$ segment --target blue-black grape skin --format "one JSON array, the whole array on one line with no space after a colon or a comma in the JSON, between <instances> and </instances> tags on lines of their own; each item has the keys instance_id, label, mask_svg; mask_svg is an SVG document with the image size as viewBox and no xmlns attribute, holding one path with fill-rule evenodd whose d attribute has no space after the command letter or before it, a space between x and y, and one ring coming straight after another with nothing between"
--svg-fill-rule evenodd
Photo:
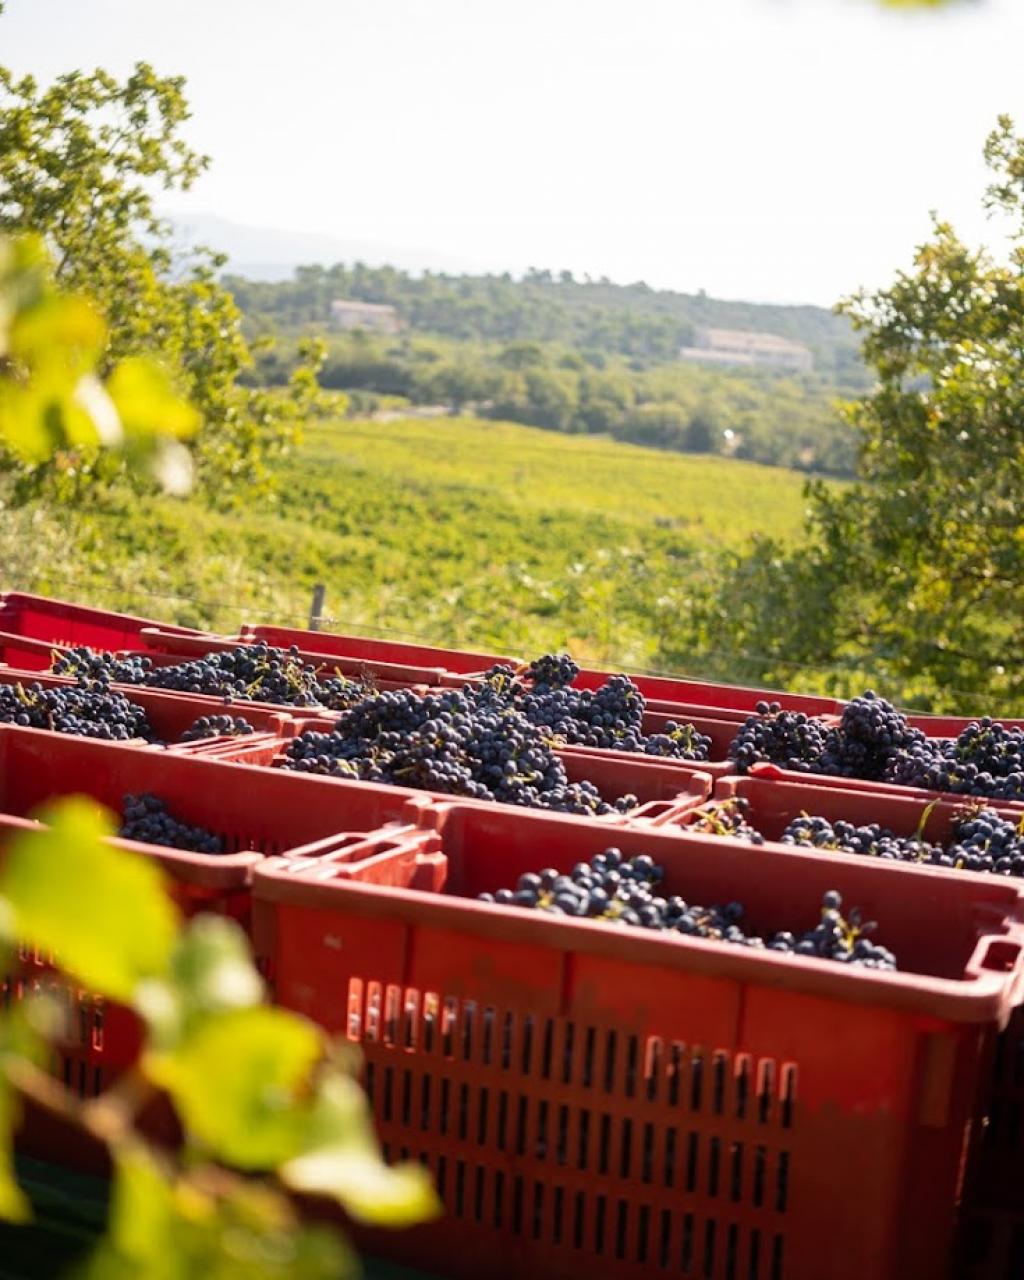
<instances>
[{"instance_id":1,"label":"blue-black grape skin","mask_svg":"<svg viewBox=\"0 0 1024 1280\"><path fill-rule=\"evenodd\" d=\"M183 743L217 737L234 737L250 735L255 732L253 725L243 717L234 717L227 715L213 715L198 717L182 734L179 740Z\"/></svg>"},{"instance_id":2,"label":"blue-black grape skin","mask_svg":"<svg viewBox=\"0 0 1024 1280\"><path fill-rule=\"evenodd\" d=\"M893 705L870 690L846 704L838 725L832 728L819 718L782 709L778 703L761 702L740 728L727 753L741 774L759 762L770 762L792 771L876 781L992 800L1024 802L1024 731L985 717L966 726L956 738L929 738L916 728Z\"/></svg>"},{"instance_id":3,"label":"blue-black grape skin","mask_svg":"<svg viewBox=\"0 0 1024 1280\"><path fill-rule=\"evenodd\" d=\"M257 701L283 705L341 710L362 698L372 686L368 681L354 680L316 668L301 660L297 646L283 649L259 642L210 653L172 665L156 666L145 656L121 657L79 646L56 656L52 670L57 674L70 674L96 681L133 684L156 688L223 698L227 701Z\"/></svg>"},{"instance_id":4,"label":"blue-black grape skin","mask_svg":"<svg viewBox=\"0 0 1024 1280\"><path fill-rule=\"evenodd\" d=\"M861 824L804 813L791 820L779 838L782 844L846 853L892 861L989 874L1024 877L1024 822L1002 817L995 811L972 801L954 819L945 842L927 839L919 833L901 837L878 823ZM746 820L750 804L744 797L734 797L697 811L686 830L737 838L760 846L766 837Z\"/></svg>"},{"instance_id":5,"label":"blue-black grape skin","mask_svg":"<svg viewBox=\"0 0 1024 1280\"><path fill-rule=\"evenodd\" d=\"M588 919L615 927L640 928L664 934L713 939L749 948L798 955L860 968L891 971L898 967L892 951L872 941L874 922L863 923L856 908L843 918L841 894L833 889L823 894L818 924L801 932L780 930L766 937L746 927L744 905L738 901L709 906L690 904L676 894L666 898L660 890L665 870L645 853L627 859L614 847L593 856L587 863L577 863L569 876L559 876L546 885L544 873L524 873L514 888L506 887L478 894L478 901L528 909L563 917ZM616 868L619 877L612 891L607 889L608 867Z\"/></svg>"},{"instance_id":6,"label":"blue-black grape skin","mask_svg":"<svg viewBox=\"0 0 1024 1280\"><path fill-rule=\"evenodd\" d=\"M642 731L645 702L636 685L625 676L613 676L596 691L576 689L574 683L580 669L564 654L543 656L522 670L496 665L477 683L455 690L419 695L410 690L370 694L343 713L333 733L302 733L289 745L283 765L299 771L392 784L574 814L626 813L636 805L636 797L627 795L608 803L590 782L569 783L554 747L573 744L662 756L682 761L707 759L711 741L689 725L668 724L663 734L647 737Z\"/></svg>"},{"instance_id":7,"label":"blue-black grape skin","mask_svg":"<svg viewBox=\"0 0 1024 1280\"><path fill-rule=\"evenodd\" d=\"M124 838L164 847L210 855L222 854L225 850L220 837L201 827L182 822L170 812L165 801L151 793L124 796L122 807L122 820L118 834Z\"/></svg>"},{"instance_id":8,"label":"blue-black grape skin","mask_svg":"<svg viewBox=\"0 0 1024 1280\"><path fill-rule=\"evenodd\" d=\"M440 691L423 695L407 689L369 696L341 716L333 732L307 731L289 742L282 766L301 772L364 780L560 812L597 815L627 812L638 804L635 796L625 795L609 804L591 782L569 782L549 731L528 721L517 709L494 704L487 686L468 686L463 690Z\"/></svg>"},{"instance_id":9,"label":"blue-black grape skin","mask_svg":"<svg viewBox=\"0 0 1024 1280\"><path fill-rule=\"evenodd\" d=\"M143 740L154 741L155 736L142 707L110 689L105 683L81 679L78 684L45 688L37 681L14 685L0 684L0 722L111 741Z\"/></svg>"}]
</instances>

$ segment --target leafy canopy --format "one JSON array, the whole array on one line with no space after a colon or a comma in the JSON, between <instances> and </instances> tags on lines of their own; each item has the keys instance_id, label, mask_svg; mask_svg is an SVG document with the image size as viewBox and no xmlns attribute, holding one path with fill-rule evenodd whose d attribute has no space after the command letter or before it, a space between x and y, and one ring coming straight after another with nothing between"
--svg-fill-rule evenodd
<instances>
[{"instance_id":1,"label":"leafy canopy","mask_svg":"<svg viewBox=\"0 0 1024 1280\"><path fill-rule=\"evenodd\" d=\"M939 709L975 710L982 700L1007 714L1024 709L1024 672L1019 661L1024 635L1020 595L1024 582L1024 142L1005 115L987 140L984 154L992 176L985 198L987 210L1005 221L1007 250L1002 256L965 244L946 221L935 219L931 238L888 288L851 297L841 306L863 336L863 351L877 378L872 394L846 405L845 414L859 440L858 484L842 491L812 486L808 540L793 553L767 542L735 565L721 594L702 614L700 644L764 654L760 675L784 679L793 673L792 663L851 668L892 690Z\"/></svg>"},{"instance_id":2,"label":"leafy canopy","mask_svg":"<svg viewBox=\"0 0 1024 1280\"><path fill-rule=\"evenodd\" d=\"M53 256L55 279L64 290L90 295L105 318L100 373L127 359L148 356L198 413L204 427L191 446L200 480L220 494L225 487L266 481L268 463L292 442L295 420L312 407L319 353L307 346L292 379L289 397L240 388L236 380L252 361L238 309L215 275L223 261L207 251L175 254L169 226L154 213L155 189L188 189L209 163L179 136L189 114L182 77L159 77L150 65L140 62L123 83L102 70L68 73L47 87L0 66L0 232L34 232L44 237ZM61 497L95 480L111 479L122 464L116 456L102 453L91 439L72 437L65 442L72 450L45 461L16 453L8 462L30 489L58 474L62 477ZM124 402L139 401L158 375L129 367L119 376Z\"/></svg>"}]
</instances>

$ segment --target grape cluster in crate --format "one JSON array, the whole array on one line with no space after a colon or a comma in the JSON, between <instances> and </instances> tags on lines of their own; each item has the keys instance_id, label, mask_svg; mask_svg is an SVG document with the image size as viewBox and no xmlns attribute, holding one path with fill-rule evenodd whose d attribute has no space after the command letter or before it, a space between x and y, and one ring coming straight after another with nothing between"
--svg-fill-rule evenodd
<instances>
[{"instance_id":1,"label":"grape cluster in crate","mask_svg":"<svg viewBox=\"0 0 1024 1280\"><path fill-rule=\"evenodd\" d=\"M969 724L954 738L930 738L909 723L907 717L871 690L847 704L836 727L806 713L784 710L777 702L762 702L741 728L728 753L741 773L760 762L770 762L792 771L911 786L915 788L1014 802L1024 801L1024 729L1007 727L987 716Z\"/></svg>"},{"instance_id":2,"label":"grape cluster in crate","mask_svg":"<svg viewBox=\"0 0 1024 1280\"><path fill-rule=\"evenodd\" d=\"M847 920L841 915L842 897L833 889L823 895L819 922L811 929L800 931L779 930L766 938L744 926L744 904L735 900L723 905L703 906L689 903L677 894L664 896L658 887L665 870L646 853L625 859L618 848L611 847L574 866L567 876L553 867L521 875L515 887L480 893L479 901L573 917L580 917L617 926L632 926L687 937L712 939L742 946L879 969L896 969L896 959L889 950L870 941L877 923L862 921L858 909L851 910Z\"/></svg>"}]
</instances>

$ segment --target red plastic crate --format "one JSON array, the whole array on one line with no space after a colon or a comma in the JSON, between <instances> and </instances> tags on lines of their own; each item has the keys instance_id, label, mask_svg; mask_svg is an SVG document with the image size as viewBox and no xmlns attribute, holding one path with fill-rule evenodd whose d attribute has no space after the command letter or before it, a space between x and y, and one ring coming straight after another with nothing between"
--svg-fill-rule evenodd
<instances>
[{"instance_id":1,"label":"red plastic crate","mask_svg":"<svg viewBox=\"0 0 1024 1280\"><path fill-rule=\"evenodd\" d=\"M647 701L649 708L670 713L718 716L724 713L730 718L740 722L753 712L759 699L780 701L785 709L802 710L809 714L829 715L841 711L843 704L836 700L814 696L702 683L665 677L654 677L630 674L630 678L637 686ZM575 683L578 688L596 690L614 673L582 669ZM479 679L484 674L480 672L463 675L448 674L441 681L447 687L460 687L467 680Z\"/></svg>"},{"instance_id":2,"label":"red plastic crate","mask_svg":"<svg viewBox=\"0 0 1024 1280\"><path fill-rule=\"evenodd\" d=\"M0 663L23 670L48 671L56 656L67 652L76 646L59 641L42 639L0 629ZM88 646L99 651L114 653L120 656L143 656L149 658L154 666L174 665L184 659L149 650L140 634L133 638L133 644L127 647ZM200 652L208 652L213 646L215 637L204 637Z\"/></svg>"},{"instance_id":3,"label":"red plastic crate","mask_svg":"<svg viewBox=\"0 0 1024 1280\"><path fill-rule=\"evenodd\" d=\"M1024 1012L1017 1010L995 1044L990 1076L984 1083L985 1114L969 1183L970 1194L981 1209L969 1235L988 1242L981 1255L990 1259L980 1271L975 1271L977 1260L973 1247L966 1274L1009 1278L1022 1273L1002 1270L1004 1257L1023 1256L1010 1250L1007 1209L1015 1209L1021 1242L1024 1238ZM854 790L824 785L829 780L793 781L768 777L727 777L716 784L715 802L737 796L747 801L746 819L769 840L777 840L791 820L803 813L862 824L876 821L899 835L914 835L919 829L926 839L947 843L952 825L970 798L947 796L941 798L896 787ZM1000 877L928 866L900 868L923 876L951 876L981 881ZM1021 819L1021 806L992 803L988 805L1013 822ZM693 810L674 819L684 830L697 818ZM859 855L828 852L828 856L844 861L865 859ZM689 834L691 838L720 842L722 837ZM894 864L881 862L877 865L890 869ZM1008 883L1023 884L1018 878Z\"/></svg>"},{"instance_id":4,"label":"red plastic crate","mask_svg":"<svg viewBox=\"0 0 1024 1280\"><path fill-rule=\"evenodd\" d=\"M840 713L844 704L839 700L822 696L698 681L685 678L631 674L631 678L645 698L669 711L687 706L711 715L717 710L740 711L751 715L759 701L777 701L786 709L803 711L810 715L826 715ZM597 689L617 672L584 668L577 677L574 685L582 689ZM447 677L445 684L459 683L454 677Z\"/></svg>"},{"instance_id":5,"label":"red plastic crate","mask_svg":"<svg viewBox=\"0 0 1024 1280\"><path fill-rule=\"evenodd\" d=\"M467 805L438 806L428 814L436 826L423 848L446 857L445 894L333 880L325 863L308 879L269 859L254 876L254 937L279 1002L360 1043L378 1126L390 1157L421 1159L432 1170L448 1212L439 1224L371 1242L372 1248L457 1277L630 1280L673 1275L789 1280L938 1280L948 1274L961 1183L985 1060L1018 998L1023 978L1020 892L1006 881L929 877L821 855L732 847L652 831L616 830L614 840L626 855L647 851L666 867L666 890L708 904L743 897L750 920L764 930L812 924L823 891L834 888L883 923L881 936L909 971L897 974L860 972L823 962L490 906L471 900L547 864L565 870L609 844L600 825Z\"/></svg>"},{"instance_id":6,"label":"red plastic crate","mask_svg":"<svg viewBox=\"0 0 1024 1280\"><path fill-rule=\"evenodd\" d=\"M910 725L921 730L928 737L948 738L957 736L972 723L977 723L980 717L960 717L910 714L906 717ZM1024 719L1006 719L1002 717L992 717L1008 728L1024 728Z\"/></svg>"},{"instance_id":7,"label":"red plastic crate","mask_svg":"<svg viewBox=\"0 0 1024 1280\"><path fill-rule=\"evenodd\" d=\"M0 629L0 665L26 671L49 672L54 661L59 655L69 652L73 646L56 641L44 640ZM170 665L177 660L157 653L149 653L137 638L133 648L102 649L98 646L90 646L104 652L115 653L119 656L144 656L150 658L154 665Z\"/></svg>"},{"instance_id":8,"label":"red plastic crate","mask_svg":"<svg viewBox=\"0 0 1024 1280\"><path fill-rule=\"evenodd\" d=\"M7 679L8 670L20 678L37 678L42 675L53 675L50 669L55 656L67 648L40 641L27 639L0 631L0 677ZM306 720L332 714L321 707L300 707L291 705L239 700L230 704L234 708L245 708L273 715L285 714L293 719ZM156 667L174 666L190 659L186 656L140 649L117 651L119 657L145 657ZM136 691L186 698L196 698L223 704L223 699L197 694L112 682L112 687L128 696L134 696ZM378 678L374 682L379 691L413 688L416 692L426 692L427 686L410 684L407 680L391 681ZM202 652L210 652L212 644L203 643ZM65 681L75 677L59 677Z\"/></svg>"},{"instance_id":9,"label":"red plastic crate","mask_svg":"<svg viewBox=\"0 0 1024 1280\"><path fill-rule=\"evenodd\" d=\"M450 673L479 673L496 664L519 665L523 659L513 656L450 649L383 639L349 636L328 632L257 625L243 627L238 639L243 642L261 640L272 645L286 648L292 645L335 657L348 659L372 666L377 662L433 668L441 668Z\"/></svg>"},{"instance_id":10,"label":"red plastic crate","mask_svg":"<svg viewBox=\"0 0 1024 1280\"><path fill-rule=\"evenodd\" d=\"M201 633L193 629L162 624L145 618L93 608L36 595L9 591L0 598L0 630L45 641L68 645L84 645L103 650L125 649L137 646L140 631L147 626L162 626L179 634L197 635Z\"/></svg>"},{"instance_id":11,"label":"red plastic crate","mask_svg":"<svg viewBox=\"0 0 1024 1280\"><path fill-rule=\"evenodd\" d=\"M699 714L681 714L649 710L645 712L642 727L645 734L651 735L664 732L670 722L689 724L698 732L711 739L710 757L709 761L664 761L705 772L714 778L723 777L735 771L735 762L728 758L728 750L740 726L736 721L709 715L705 708L694 708ZM599 759L614 759L626 766L661 759L639 753L584 746L565 747L567 753ZM343 713L323 712L318 716L310 715L299 730L329 732Z\"/></svg>"},{"instance_id":12,"label":"red plastic crate","mask_svg":"<svg viewBox=\"0 0 1024 1280\"><path fill-rule=\"evenodd\" d=\"M631 823L656 826L671 823L690 808L704 803L712 793L713 779L711 771L702 761L693 764L630 753L568 747L554 752L564 764L569 782L591 781L609 804L624 794L637 796L639 806L626 815L610 814L595 820L608 825ZM243 738L224 740L218 751L219 758L287 772L278 766L290 742L262 736L257 742ZM429 796L442 802L452 800L445 794L395 786L394 790L410 796ZM328 732L335 726L332 720L310 721L298 728ZM330 784L342 780L300 773L300 777L319 777ZM496 805L503 810L521 811L516 806ZM493 801L466 801L491 807Z\"/></svg>"},{"instance_id":13,"label":"red plastic crate","mask_svg":"<svg viewBox=\"0 0 1024 1280\"><path fill-rule=\"evenodd\" d=\"M931 793L916 794L910 789L878 784L860 789L829 786L830 778L786 773L784 778L755 773L746 776L732 775L716 780L714 797L706 809L736 796L746 801L746 819L769 840L777 842L788 823L802 814L821 816L832 822L845 820L859 825L876 822L902 836L912 836L920 829L925 839L947 843L954 822L971 798ZM993 802L988 805L1014 822L1021 817L1020 806ZM697 820L697 812L688 812L675 820L685 828ZM864 859L862 855L827 852L833 857ZM957 876L969 875L990 879L981 873L954 872ZM717 842L724 837L707 836Z\"/></svg>"},{"instance_id":14,"label":"red plastic crate","mask_svg":"<svg viewBox=\"0 0 1024 1280\"><path fill-rule=\"evenodd\" d=\"M48 672L57 656L68 652L74 647L68 644L21 635L13 632L0 630L0 664L21 670ZM113 653L122 657L144 656L155 666L175 665L181 659L148 650L140 639L136 636L134 646L127 648L104 649L99 646L89 646L99 651Z\"/></svg>"},{"instance_id":15,"label":"red plastic crate","mask_svg":"<svg viewBox=\"0 0 1024 1280\"><path fill-rule=\"evenodd\" d=\"M245 742L250 744L256 736L291 737L300 730L300 723L284 709L272 709L269 704L237 702L225 703L223 699L151 689L129 685L114 685L115 689L126 698L144 709L147 719L160 740L176 752L204 751L223 743ZM225 715L245 717L256 731L256 735L246 735L240 738L216 738L185 744L177 740L200 716ZM76 682L74 677L58 676L42 671L6 669L0 666L0 684L20 684L26 687L36 682L46 688L73 686Z\"/></svg>"},{"instance_id":16,"label":"red plastic crate","mask_svg":"<svg viewBox=\"0 0 1024 1280\"><path fill-rule=\"evenodd\" d=\"M751 767L747 776L795 784L807 782L812 777L816 786L846 793L863 793L909 798L925 803L935 800L953 800L962 803L977 799L987 803L983 797L972 797L950 792L937 792L889 783L823 774L810 774L787 770L768 762L759 762ZM1018 813L1024 810L1024 803L1018 802L997 801L997 807Z\"/></svg>"},{"instance_id":17,"label":"red plastic crate","mask_svg":"<svg viewBox=\"0 0 1024 1280\"><path fill-rule=\"evenodd\" d=\"M0 671L5 665L16 670L48 673L56 655L67 650L68 646L26 637L0 630ZM187 652L163 651L137 646L146 642L143 635L134 648L110 651L121 657L145 657L156 667L177 665L209 652L235 647L237 642L217 637L204 637ZM417 684L406 675L392 670L387 678L379 668L373 672L375 687L381 691L412 688L425 692L428 684ZM294 717L302 718L325 715L324 708L305 708L286 706L285 710ZM279 704L249 702L243 705L281 711ZM330 674L334 672L334 659L316 663ZM114 684L123 692L139 686ZM353 679L365 673L361 670L348 673ZM193 640L193 637L176 637L176 639ZM312 655L305 655L304 660L309 660ZM166 639L166 633L158 632Z\"/></svg>"},{"instance_id":18,"label":"red plastic crate","mask_svg":"<svg viewBox=\"0 0 1024 1280\"><path fill-rule=\"evenodd\" d=\"M196 897L200 908L223 890L246 890L248 870L264 856L298 853L311 857L310 849L348 848L353 831L362 836L391 824L405 830L429 801L402 789L355 782L341 783L282 770L264 770L165 752L141 752L129 745L0 724L0 813L24 818L52 798L72 793L87 795L117 814L124 796L148 791L159 795L179 818L220 835L228 852L218 855L202 855L155 846L137 846L166 868L185 907ZM247 893L242 893L244 903L231 913L244 919L248 909Z\"/></svg>"},{"instance_id":19,"label":"red plastic crate","mask_svg":"<svg viewBox=\"0 0 1024 1280\"><path fill-rule=\"evenodd\" d=\"M658 732L666 721L689 722L706 721L713 725L729 727L727 738L723 737L722 753L746 719L754 713L755 698L748 700L745 695L763 693L769 697L769 691L741 690L736 698L731 695L737 691L728 686L700 685L696 683L638 676L631 676L645 697L644 733ZM834 700L770 693L771 698L782 697L784 706L822 717L830 724L835 723L837 709L841 712L842 704ZM586 672L580 675L577 682L581 688L598 689L607 677L605 673ZM446 687L461 688L466 682L478 680L482 673L472 676L446 675L441 682Z\"/></svg>"},{"instance_id":20,"label":"red plastic crate","mask_svg":"<svg viewBox=\"0 0 1024 1280\"><path fill-rule=\"evenodd\" d=\"M635 675L631 677L646 697L676 704L685 703L753 712L758 701L779 702L784 709L804 711L808 714L835 714L842 711L842 701L832 698L783 691L731 685L664 676ZM577 678L576 684L582 688L598 688L615 672L583 669Z\"/></svg>"},{"instance_id":21,"label":"red plastic crate","mask_svg":"<svg viewBox=\"0 0 1024 1280\"><path fill-rule=\"evenodd\" d=\"M116 842L159 863L168 876L168 889L185 916L207 911L230 916L249 930L251 873L264 855L285 854L307 868L329 855L336 874L381 874L385 863L417 862L422 840L411 837L414 822L428 801L395 790L356 783L337 785L284 772L263 772L181 756L141 752L122 745L7 726L0 727L0 841L28 825L23 818L47 801L71 792L88 795L116 813L125 794L152 791L167 801L176 816L220 834L228 851L221 855L203 855L121 840ZM140 1026L131 1012L66 983L54 970L54 958L22 949L17 967L3 978L2 998L10 1002L42 989L57 993L65 1011L66 1031L55 1055L53 1070L83 1097L93 1097L136 1060L140 1045ZM20 1136L23 1148L42 1158L94 1168L95 1151L65 1146L74 1137L38 1113ZM401 872L404 881L415 877L412 867Z\"/></svg>"},{"instance_id":22,"label":"red plastic crate","mask_svg":"<svg viewBox=\"0 0 1024 1280\"><path fill-rule=\"evenodd\" d=\"M377 661L370 663L363 660L334 655L311 648L300 649L298 657L303 661L323 670L327 675L338 674L354 679L370 676L382 688L401 688L413 685L438 686L444 674L443 669ZM227 650L254 643L250 640L182 635L162 628L151 627L142 629L141 638L149 655L157 653L171 655L173 662L183 662L210 652Z\"/></svg>"}]
</instances>

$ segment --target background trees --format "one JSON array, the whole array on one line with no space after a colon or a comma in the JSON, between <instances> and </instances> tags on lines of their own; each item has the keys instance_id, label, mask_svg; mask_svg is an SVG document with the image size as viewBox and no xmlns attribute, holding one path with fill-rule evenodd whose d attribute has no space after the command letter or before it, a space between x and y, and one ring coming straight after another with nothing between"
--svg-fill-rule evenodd
<instances>
[{"instance_id":1,"label":"background trees","mask_svg":"<svg viewBox=\"0 0 1024 1280\"><path fill-rule=\"evenodd\" d=\"M1024 138L1015 136L1012 121L1003 116L984 147L992 178L984 201L992 213L1005 217L1009 248L1002 258L963 243L949 224L936 219L932 237L888 288L849 299L842 305L863 337L863 351L878 380L870 395L846 405L843 415L859 441L857 485L839 492L812 485L806 539L791 550L766 541L732 563L721 591L711 594L693 620L688 641L736 657L749 674L791 680L800 665L832 669L823 679L841 691L872 671L877 679L941 707L963 705L966 698L998 706L1019 705L1024 692L1024 614L1020 594L1024 579Z\"/></svg>"}]
</instances>

